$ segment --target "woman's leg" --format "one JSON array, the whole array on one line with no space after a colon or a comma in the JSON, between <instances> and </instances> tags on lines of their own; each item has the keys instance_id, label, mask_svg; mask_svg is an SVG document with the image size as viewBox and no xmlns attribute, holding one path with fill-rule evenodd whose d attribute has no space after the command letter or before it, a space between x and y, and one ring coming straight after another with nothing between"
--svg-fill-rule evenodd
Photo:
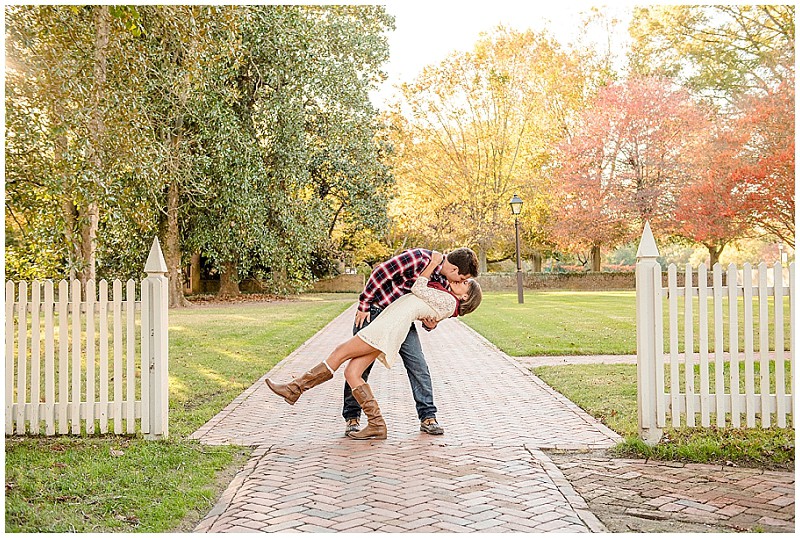
<instances>
[{"instance_id":1,"label":"woman's leg","mask_svg":"<svg viewBox=\"0 0 800 538\"><path fill-rule=\"evenodd\" d=\"M365 342L357 336L354 336L336 347L331 353L325 361L328 366L334 371L338 370L339 366L346 361L357 357L366 356L371 354L373 360L380 352Z\"/></svg>"},{"instance_id":2,"label":"woman's leg","mask_svg":"<svg viewBox=\"0 0 800 538\"><path fill-rule=\"evenodd\" d=\"M266 384L276 394L284 398L287 403L293 405L302 393L332 378L335 370L345 361L353 357L371 356L370 363L380 352L356 336L337 346L327 359L299 377L285 384L276 384L269 379L265 379ZM365 365L360 370L359 374L363 372Z\"/></svg>"},{"instance_id":3,"label":"woman's leg","mask_svg":"<svg viewBox=\"0 0 800 538\"><path fill-rule=\"evenodd\" d=\"M373 352L357 357L351 358L344 372L345 378L352 390L365 382L361 376L368 366L374 362L380 351L373 348Z\"/></svg>"}]
</instances>

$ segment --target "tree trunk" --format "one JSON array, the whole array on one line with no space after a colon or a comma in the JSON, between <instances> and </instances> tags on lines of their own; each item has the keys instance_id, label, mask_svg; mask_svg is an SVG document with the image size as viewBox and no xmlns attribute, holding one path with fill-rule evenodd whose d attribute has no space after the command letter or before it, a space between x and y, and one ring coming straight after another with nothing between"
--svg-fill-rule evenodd
<instances>
[{"instance_id":1,"label":"tree trunk","mask_svg":"<svg viewBox=\"0 0 800 538\"><path fill-rule=\"evenodd\" d=\"M80 229L81 264L77 275L84 286L89 279L96 279L96 244L99 225L99 204L95 198L100 189L104 169L102 151L104 141L105 129L103 106L104 106L107 65L107 50L109 39L111 18L108 6L93 6L95 28L94 75L94 89L92 99L92 114L89 126L89 142L87 150L87 159L91 168L94 185L89 185L89 195L79 211L78 225Z\"/></svg>"},{"instance_id":2,"label":"tree trunk","mask_svg":"<svg viewBox=\"0 0 800 538\"><path fill-rule=\"evenodd\" d=\"M199 293L201 290L201 266L200 261L201 257L200 253L194 253L191 258L190 281L190 293Z\"/></svg>"},{"instance_id":3,"label":"tree trunk","mask_svg":"<svg viewBox=\"0 0 800 538\"><path fill-rule=\"evenodd\" d=\"M719 262L719 258L725 246L724 244L720 246L714 245L706 245L710 255L710 265L709 263L710 268L713 268L715 264Z\"/></svg>"},{"instance_id":4,"label":"tree trunk","mask_svg":"<svg viewBox=\"0 0 800 538\"><path fill-rule=\"evenodd\" d=\"M591 247L590 257L591 267L591 271L595 272L599 272L601 269L601 251L600 246L595 245Z\"/></svg>"},{"instance_id":5,"label":"tree trunk","mask_svg":"<svg viewBox=\"0 0 800 538\"><path fill-rule=\"evenodd\" d=\"M531 260L532 262L532 272L542 272L542 256L541 252L537 250L533 252Z\"/></svg>"},{"instance_id":6,"label":"tree trunk","mask_svg":"<svg viewBox=\"0 0 800 538\"><path fill-rule=\"evenodd\" d=\"M82 265L78 277L84 286L88 280L96 280L96 259L97 233L99 226L99 207L97 202L90 202L84 210L79 211L80 233L81 238L80 243Z\"/></svg>"},{"instance_id":7,"label":"tree trunk","mask_svg":"<svg viewBox=\"0 0 800 538\"><path fill-rule=\"evenodd\" d=\"M223 264L223 270L220 276L220 289L217 295L220 297L235 297L241 294L239 287L237 272L237 266L235 262L227 262Z\"/></svg>"},{"instance_id":8,"label":"tree trunk","mask_svg":"<svg viewBox=\"0 0 800 538\"><path fill-rule=\"evenodd\" d=\"M167 199L167 225L164 246L165 261L168 269L169 291L169 307L187 307L191 305L185 297L183 290L183 277L181 269L181 255L179 235L178 209L179 205L179 189L177 181L172 180L169 185Z\"/></svg>"},{"instance_id":9,"label":"tree trunk","mask_svg":"<svg viewBox=\"0 0 800 538\"><path fill-rule=\"evenodd\" d=\"M82 255L79 236L76 234L77 228L78 212L72 199L72 188L67 187L61 200L62 214L64 221L64 242L66 246L67 254L67 260L69 272L69 279L75 279L77 275L76 269L79 266ZM56 164L61 161L66 150L66 137L60 135L55 142L55 154Z\"/></svg>"},{"instance_id":10,"label":"tree trunk","mask_svg":"<svg viewBox=\"0 0 800 538\"><path fill-rule=\"evenodd\" d=\"M478 259L479 265L478 269L480 274L484 274L487 270L487 266L488 264L487 259L487 255L486 251L483 247L479 247L477 255L478 255Z\"/></svg>"}]
</instances>

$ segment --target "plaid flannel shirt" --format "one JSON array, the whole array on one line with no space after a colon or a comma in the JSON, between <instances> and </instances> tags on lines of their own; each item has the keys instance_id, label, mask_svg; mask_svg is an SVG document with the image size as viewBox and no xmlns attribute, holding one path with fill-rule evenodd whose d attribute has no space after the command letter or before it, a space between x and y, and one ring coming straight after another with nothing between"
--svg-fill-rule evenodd
<instances>
[{"instance_id":1,"label":"plaid flannel shirt","mask_svg":"<svg viewBox=\"0 0 800 538\"><path fill-rule=\"evenodd\" d=\"M417 248L407 250L396 256L380 264L373 270L359 299L358 309L363 312L368 312L371 304L384 308L397 299L410 292L411 288L419 275L431 260L431 250ZM438 267L431 276L430 280L438 282L449 289L448 279L439 273Z\"/></svg>"}]
</instances>

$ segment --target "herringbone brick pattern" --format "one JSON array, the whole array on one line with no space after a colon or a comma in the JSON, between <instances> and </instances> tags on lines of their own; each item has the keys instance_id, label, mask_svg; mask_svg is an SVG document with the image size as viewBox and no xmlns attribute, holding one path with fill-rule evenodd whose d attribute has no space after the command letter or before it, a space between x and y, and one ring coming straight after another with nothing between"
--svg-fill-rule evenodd
<instances>
[{"instance_id":1,"label":"herringbone brick pattern","mask_svg":"<svg viewBox=\"0 0 800 538\"><path fill-rule=\"evenodd\" d=\"M516 531L521 532L587 532L587 520L600 529L580 498L562 484L555 484L542 462L548 460L540 452L518 447L470 447L378 442L354 443L331 441L311 448L307 445L290 445L257 449L232 494L198 527L197 531L224 532L249 530L275 532L293 530L301 531L394 532Z\"/></svg>"},{"instance_id":2,"label":"herringbone brick pattern","mask_svg":"<svg viewBox=\"0 0 800 538\"><path fill-rule=\"evenodd\" d=\"M385 441L361 442L344 438L341 414L342 375L304 395L294 407L286 404L258 381L192 436L206 443L256 446L253 456L196 530L211 532L303 531L386 532L582 532L606 530L541 448L590 449L612 446L619 438L461 323L448 319L430 334L420 331L433 379L439 421L446 429L445 436L422 435L403 365L388 370L377 364L369 381L387 421L390 437ZM289 356L268 375L272 378L284 381L321 361L335 345L350 336L354 311L352 307Z\"/></svg>"}]
</instances>

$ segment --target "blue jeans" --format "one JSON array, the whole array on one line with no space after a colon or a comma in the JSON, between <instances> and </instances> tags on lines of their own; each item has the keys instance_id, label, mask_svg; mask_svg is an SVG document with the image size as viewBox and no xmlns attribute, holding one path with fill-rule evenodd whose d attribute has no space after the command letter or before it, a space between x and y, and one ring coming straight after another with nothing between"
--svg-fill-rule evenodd
<instances>
[{"instance_id":1,"label":"blue jeans","mask_svg":"<svg viewBox=\"0 0 800 538\"><path fill-rule=\"evenodd\" d=\"M408 335L398 351L408 375L418 415L420 420L435 417L437 410L433 402L433 393L431 377L419 339L416 327L412 322ZM347 420L353 418L359 418L361 414L361 408L353 396L349 384L345 381L344 392L344 402L342 416ZM381 307L370 306L370 321L376 318L382 311ZM366 383L374 362L362 373L362 377ZM354 336L359 330L354 324L353 331ZM363 327L368 325L369 321L365 321Z\"/></svg>"}]
</instances>

